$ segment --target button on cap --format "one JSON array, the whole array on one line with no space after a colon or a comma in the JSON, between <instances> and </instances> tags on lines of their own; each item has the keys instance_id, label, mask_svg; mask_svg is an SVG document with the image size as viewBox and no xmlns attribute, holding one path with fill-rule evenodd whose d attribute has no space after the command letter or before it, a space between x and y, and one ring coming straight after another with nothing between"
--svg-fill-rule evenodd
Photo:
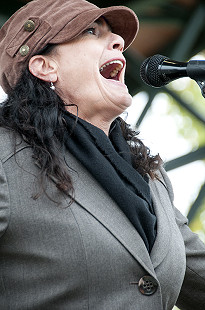
<instances>
[{"instance_id":1,"label":"button on cap","mask_svg":"<svg viewBox=\"0 0 205 310\"><path fill-rule=\"evenodd\" d=\"M29 52L29 46L28 45L25 45L21 46L21 47L19 51L22 56L26 56Z\"/></svg>"},{"instance_id":2,"label":"button on cap","mask_svg":"<svg viewBox=\"0 0 205 310\"><path fill-rule=\"evenodd\" d=\"M29 32L33 31L35 29L35 25L34 21L30 20L27 20L24 25L24 29Z\"/></svg>"},{"instance_id":3,"label":"button on cap","mask_svg":"<svg viewBox=\"0 0 205 310\"><path fill-rule=\"evenodd\" d=\"M140 292L144 295L151 295L155 293L158 287L158 283L157 282L153 277L149 276L145 276L143 277L139 280L138 287Z\"/></svg>"}]
</instances>

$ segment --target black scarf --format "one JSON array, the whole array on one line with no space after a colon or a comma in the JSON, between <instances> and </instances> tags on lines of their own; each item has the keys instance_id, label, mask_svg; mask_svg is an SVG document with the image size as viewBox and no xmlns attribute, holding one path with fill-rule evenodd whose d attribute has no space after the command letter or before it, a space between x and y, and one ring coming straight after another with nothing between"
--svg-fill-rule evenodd
<instances>
[{"instance_id":1,"label":"black scarf","mask_svg":"<svg viewBox=\"0 0 205 310\"><path fill-rule=\"evenodd\" d=\"M137 230L144 242L149 252L150 253L156 237L156 217L153 211L150 190L148 183L132 166L131 156L129 147L122 134L119 117L113 122L109 133L109 137L100 129L85 121L79 118L76 123L76 117L65 111L64 119L68 130L65 137L65 146L85 167L102 186L125 214Z\"/></svg>"}]
</instances>

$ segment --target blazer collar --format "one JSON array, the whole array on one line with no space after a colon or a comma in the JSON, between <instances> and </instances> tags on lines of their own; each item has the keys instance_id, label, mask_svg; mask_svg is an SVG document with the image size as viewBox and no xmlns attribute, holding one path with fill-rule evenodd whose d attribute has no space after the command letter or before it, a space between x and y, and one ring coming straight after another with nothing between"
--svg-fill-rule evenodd
<instances>
[{"instance_id":1,"label":"blazer collar","mask_svg":"<svg viewBox=\"0 0 205 310\"><path fill-rule=\"evenodd\" d=\"M169 250L170 241L171 225L167 210L170 208L170 210L173 208L170 201L167 189L165 184L162 180L155 179L154 181L150 181L151 195L152 195L153 203L154 208L157 219L157 236L150 255L154 268L155 268L163 261Z\"/></svg>"}]
</instances>

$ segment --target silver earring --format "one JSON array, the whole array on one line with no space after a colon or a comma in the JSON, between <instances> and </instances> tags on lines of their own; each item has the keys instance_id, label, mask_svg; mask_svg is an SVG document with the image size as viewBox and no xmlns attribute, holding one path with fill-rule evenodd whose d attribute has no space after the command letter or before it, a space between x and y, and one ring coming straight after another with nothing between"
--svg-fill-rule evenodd
<instances>
[{"instance_id":1,"label":"silver earring","mask_svg":"<svg viewBox=\"0 0 205 310\"><path fill-rule=\"evenodd\" d=\"M53 82L50 82L50 89L55 90L55 86L54 86Z\"/></svg>"}]
</instances>

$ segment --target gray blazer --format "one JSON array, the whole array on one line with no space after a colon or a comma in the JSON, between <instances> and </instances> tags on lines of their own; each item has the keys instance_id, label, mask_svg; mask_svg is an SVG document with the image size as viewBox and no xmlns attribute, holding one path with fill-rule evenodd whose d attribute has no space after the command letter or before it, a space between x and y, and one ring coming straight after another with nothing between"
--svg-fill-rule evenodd
<instances>
[{"instance_id":1,"label":"gray blazer","mask_svg":"<svg viewBox=\"0 0 205 310\"><path fill-rule=\"evenodd\" d=\"M187 226L187 220L172 206L173 196L171 185L164 170L159 174L160 180L149 180L157 219L157 237L150 256L138 233L127 218L104 190L81 164L70 154L66 154L75 189L75 199L69 207L70 197L59 192L56 187L54 178L49 178L46 190L48 195L43 194L36 201L30 197L38 190L36 180L39 170L32 157L32 149L23 142L19 142L16 147L16 152L14 156L14 141L12 135L4 129L0 129L0 273L0 310L8 310L107 310L171 310L177 300L181 309L194 310L200 310L205 309L205 246L196 235L191 232Z\"/></svg>"}]
</instances>

